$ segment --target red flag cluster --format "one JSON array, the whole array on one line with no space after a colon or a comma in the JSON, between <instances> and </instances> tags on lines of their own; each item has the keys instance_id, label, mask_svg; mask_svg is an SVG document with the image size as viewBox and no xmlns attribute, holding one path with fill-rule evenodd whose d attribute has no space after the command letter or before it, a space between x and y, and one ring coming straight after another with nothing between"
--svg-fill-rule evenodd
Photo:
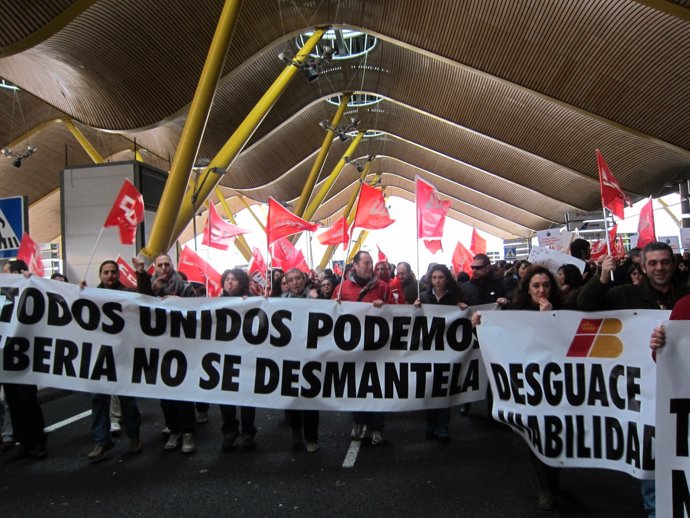
<instances>
[{"instance_id":1,"label":"red flag cluster","mask_svg":"<svg viewBox=\"0 0 690 518\"><path fill-rule=\"evenodd\" d=\"M137 227L144 219L144 203L142 195L130 181L126 179L107 217L103 226L106 227L116 226L119 228L120 242L125 245L129 245L134 244L135 240Z\"/></svg>"},{"instance_id":2,"label":"red flag cluster","mask_svg":"<svg viewBox=\"0 0 690 518\"><path fill-rule=\"evenodd\" d=\"M623 191L620 185L609 168L598 148L596 151L600 185L602 205L604 207L619 218L624 219L624 205L632 206L631 200Z\"/></svg>"},{"instance_id":3,"label":"red flag cluster","mask_svg":"<svg viewBox=\"0 0 690 518\"><path fill-rule=\"evenodd\" d=\"M268 206L268 215L266 229L268 243L269 245L282 238L304 231L316 231L320 225L311 223L295 215L289 211L272 198L269 198Z\"/></svg>"},{"instance_id":4,"label":"red flag cluster","mask_svg":"<svg viewBox=\"0 0 690 518\"><path fill-rule=\"evenodd\" d=\"M302 252L296 249L292 243L287 238L281 238L275 242L271 248L271 254L273 266L281 269L285 272L293 268L297 268L303 272L308 273L310 269L306 262L305 258Z\"/></svg>"},{"instance_id":5,"label":"red flag cluster","mask_svg":"<svg viewBox=\"0 0 690 518\"><path fill-rule=\"evenodd\" d=\"M216 297L221 293L222 289L220 282L221 275L208 263L204 260L191 248L186 246L180 255L178 265L178 271L186 274L189 281L207 285L207 295L211 297Z\"/></svg>"},{"instance_id":6,"label":"red flag cluster","mask_svg":"<svg viewBox=\"0 0 690 518\"><path fill-rule=\"evenodd\" d=\"M236 226L222 219L218 214L213 203L209 205L207 224L205 228L202 244L214 248L222 250L227 250L233 242L236 236L248 233L249 231Z\"/></svg>"},{"instance_id":7,"label":"red flag cluster","mask_svg":"<svg viewBox=\"0 0 690 518\"><path fill-rule=\"evenodd\" d=\"M439 197L436 187L420 178L416 177L416 186L417 238L423 240L425 246L433 255L442 249L442 244L441 240L446 217L450 206L450 201L442 201Z\"/></svg>"},{"instance_id":8,"label":"red flag cluster","mask_svg":"<svg viewBox=\"0 0 690 518\"><path fill-rule=\"evenodd\" d=\"M28 233L24 233L21 240L17 255L17 259L25 262L29 268L30 273L43 277L45 273L41 256L40 246L32 239Z\"/></svg>"}]
</instances>

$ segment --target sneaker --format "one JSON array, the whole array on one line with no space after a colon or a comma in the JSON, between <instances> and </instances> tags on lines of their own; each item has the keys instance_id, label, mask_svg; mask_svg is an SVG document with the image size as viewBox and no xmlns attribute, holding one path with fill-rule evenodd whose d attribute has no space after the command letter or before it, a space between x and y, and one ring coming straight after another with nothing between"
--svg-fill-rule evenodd
<instances>
[{"instance_id":1,"label":"sneaker","mask_svg":"<svg viewBox=\"0 0 690 518\"><path fill-rule=\"evenodd\" d=\"M92 461L94 460L98 460L104 457L106 452L111 449L112 449L113 445L112 443L108 444L98 444L94 446L94 447L88 455L88 459Z\"/></svg>"},{"instance_id":2,"label":"sneaker","mask_svg":"<svg viewBox=\"0 0 690 518\"><path fill-rule=\"evenodd\" d=\"M371 437L371 443L373 446L380 445L384 444L384 440L380 431L373 431Z\"/></svg>"},{"instance_id":3,"label":"sneaker","mask_svg":"<svg viewBox=\"0 0 690 518\"><path fill-rule=\"evenodd\" d=\"M355 423L351 431L351 439L356 440L362 440L364 436L365 432L365 426L366 425L362 424Z\"/></svg>"},{"instance_id":4,"label":"sneaker","mask_svg":"<svg viewBox=\"0 0 690 518\"><path fill-rule=\"evenodd\" d=\"M221 451L227 452L232 450L235 442L239 435L237 432L229 434L224 434L222 443L221 447Z\"/></svg>"},{"instance_id":5,"label":"sneaker","mask_svg":"<svg viewBox=\"0 0 690 518\"><path fill-rule=\"evenodd\" d=\"M166 426L165 428L161 430L160 434L164 436L168 436L171 434L171 430Z\"/></svg>"},{"instance_id":6,"label":"sneaker","mask_svg":"<svg viewBox=\"0 0 690 518\"><path fill-rule=\"evenodd\" d=\"M319 451L320 447L318 443L316 442L307 442L306 445L306 449L307 453L314 453L318 451Z\"/></svg>"},{"instance_id":7,"label":"sneaker","mask_svg":"<svg viewBox=\"0 0 690 518\"><path fill-rule=\"evenodd\" d=\"M243 449L247 450L252 449L256 447L256 443L254 439L254 436L249 434L242 434L242 443L241 445Z\"/></svg>"},{"instance_id":8,"label":"sneaker","mask_svg":"<svg viewBox=\"0 0 690 518\"><path fill-rule=\"evenodd\" d=\"M180 446L182 441L182 437L180 433L171 433L168 440L164 446L164 450L168 450L168 451L176 449Z\"/></svg>"},{"instance_id":9,"label":"sneaker","mask_svg":"<svg viewBox=\"0 0 690 518\"><path fill-rule=\"evenodd\" d=\"M143 447L143 444L140 438L138 436L136 437L130 438L128 453L133 454L138 454L142 451Z\"/></svg>"},{"instance_id":10,"label":"sneaker","mask_svg":"<svg viewBox=\"0 0 690 518\"><path fill-rule=\"evenodd\" d=\"M297 449L301 448L303 441L302 432L301 428L297 430L292 430L292 435L291 439L293 448Z\"/></svg>"},{"instance_id":11,"label":"sneaker","mask_svg":"<svg viewBox=\"0 0 690 518\"><path fill-rule=\"evenodd\" d=\"M207 411L198 411L196 415L196 423L199 424L203 424L208 423L209 420Z\"/></svg>"},{"instance_id":12,"label":"sneaker","mask_svg":"<svg viewBox=\"0 0 690 518\"><path fill-rule=\"evenodd\" d=\"M182 453L189 454L195 452L195 439L193 433L185 433L183 436L183 443L181 449Z\"/></svg>"},{"instance_id":13,"label":"sneaker","mask_svg":"<svg viewBox=\"0 0 690 518\"><path fill-rule=\"evenodd\" d=\"M120 436L122 429L120 423L116 421L111 421L110 432L112 436L118 437Z\"/></svg>"}]
</instances>

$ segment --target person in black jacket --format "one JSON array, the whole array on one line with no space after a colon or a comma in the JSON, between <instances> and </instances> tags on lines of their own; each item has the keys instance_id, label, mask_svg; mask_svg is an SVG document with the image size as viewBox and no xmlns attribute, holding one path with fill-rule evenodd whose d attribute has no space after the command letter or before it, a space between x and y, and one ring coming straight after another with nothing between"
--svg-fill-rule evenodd
<instances>
[{"instance_id":1,"label":"person in black jacket","mask_svg":"<svg viewBox=\"0 0 690 518\"><path fill-rule=\"evenodd\" d=\"M420 298L415 301L415 306L420 307L424 304L437 304L442 305L457 306L460 301L460 297L459 288L448 268L444 265L438 264L434 264L427 273L427 277L430 288L420 294ZM441 442L448 442L449 436L450 407L445 408L431 409L426 410L426 428L425 435L427 439L435 439Z\"/></svg>"},{"instance_id":2,"label":"person in black jacket","mask_svg":"<svg viewBox=\"0 0 690 518\"><path fill-rule=\"evenodd\" d=\"M468 306L472 306L497 302L500 305L505 305L509 302L505 295L505 288L503 279L495 277L490 260L485 254L476 254L471 265L472 272L472 276L470 280L462 284L461 289L461 301Z\"/></svg>"}]
</instances>

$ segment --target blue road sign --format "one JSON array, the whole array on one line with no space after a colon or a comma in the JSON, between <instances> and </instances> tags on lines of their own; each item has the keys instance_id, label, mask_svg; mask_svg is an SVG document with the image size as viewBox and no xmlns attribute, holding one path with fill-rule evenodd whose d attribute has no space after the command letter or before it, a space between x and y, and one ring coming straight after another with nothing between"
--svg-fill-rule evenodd
<instances>
[{"instance_id":1,"label":"blue road sign","mask_svg":"<svg viewBox=\"0 0 690 518\"><path fill-rule=\"evenodd\" d=\"M12 258L16 257L19 247L22 235L27 229L27 205L25 197L19 196L5 198L0 198L0 258Z\"/></svg>"},{"instance_id":2,"label":"blue road sign","mask_svg":"<svg viewBox=\"0 0 690 518\"><path fill-rule=\"evenodd\" d=\"M509 261L515 261L517 248L515 247L504 247L504 260Z\"/></svg>"}]
</instances>

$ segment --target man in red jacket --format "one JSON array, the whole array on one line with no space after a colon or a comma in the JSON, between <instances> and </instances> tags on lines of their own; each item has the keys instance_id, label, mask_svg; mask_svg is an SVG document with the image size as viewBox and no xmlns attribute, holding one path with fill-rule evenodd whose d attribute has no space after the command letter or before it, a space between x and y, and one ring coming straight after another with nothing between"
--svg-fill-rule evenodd
<instances>
[{"instance_id":1,"label":"man in red jacket","mask_svg":"<svg viewBox=\"0 0 690 518\"><path fill-rule=\"evenodd\" d=\"M374 268L373 261L369 253L364 251L359 251L354 257L352 269L347 278L343 280L340 287L334 290L332 298L339 301L370 302L376 308L382 307L384 303L395 303L387 283L377 278L374 274ZM362 440L365 432L365 427L371 431L371 445L381 445L384 441L382 435L385 414L381 412L353 412L355 422L351 434L353 440Z\"/></svg>"}]
</instances>

